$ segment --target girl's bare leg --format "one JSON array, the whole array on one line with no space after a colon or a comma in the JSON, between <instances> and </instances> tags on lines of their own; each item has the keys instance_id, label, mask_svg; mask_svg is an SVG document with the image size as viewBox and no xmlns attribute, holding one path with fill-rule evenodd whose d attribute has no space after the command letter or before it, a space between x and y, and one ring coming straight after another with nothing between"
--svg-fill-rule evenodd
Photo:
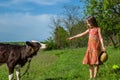
<instances>
[{"instance_id":1,"label":"girl's bare leg","mask_svg":"<svg viewBox=\"0 0 120 80\"><path fill-rule=\"evenodd\" d=\"M93 65L89 65L89 66L90 78L91 80L94 76L94 70Z\"/></svg>"},{"instance_id":2,"label":"girl's bare leg","mask_svg":"<svg viewBox=\"0 0 120 80\"><path fill-rule=\"evenodd\" d=\"M95 79L98 71L99 66L98 65L94 65L94 77Z\"/></svg>"}]
</instances>

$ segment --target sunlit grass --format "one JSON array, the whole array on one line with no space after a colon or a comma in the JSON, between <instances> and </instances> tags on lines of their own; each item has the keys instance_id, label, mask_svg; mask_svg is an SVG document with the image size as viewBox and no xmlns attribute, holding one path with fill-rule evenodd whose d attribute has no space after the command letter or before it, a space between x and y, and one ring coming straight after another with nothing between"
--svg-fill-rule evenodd
<instances>
[{"instance_id":1,"label":"sunlit grass","mask_svg":"<svg viewBox=\"0 0 120 80\"><path fill-rule=\"evenodd\" d=\"M44 51L40 51L37 56L35 56L32 60L29 71L28 70L29 74L24 76L23 76L21 80L88 80L89 78L89 69L87 65L83 65L82 62L85 52L86 48L80 48L76 49L70 49L58 50ZM102 65L100 65L99 71L96 80L120 80L120 75L119 71L115 72L112 70L112 66L115 65L116 65L120 66L120 51L119 49L115 49L111 47L108 47L107 50L108 55L108 59L106 63ZM0 80L7 80L8 78L8 70L6 66L7 65L4 65L0 66ZM25 71L26 67L25 65L21 70L21 74Z\"/></svg>"}]
</instances>

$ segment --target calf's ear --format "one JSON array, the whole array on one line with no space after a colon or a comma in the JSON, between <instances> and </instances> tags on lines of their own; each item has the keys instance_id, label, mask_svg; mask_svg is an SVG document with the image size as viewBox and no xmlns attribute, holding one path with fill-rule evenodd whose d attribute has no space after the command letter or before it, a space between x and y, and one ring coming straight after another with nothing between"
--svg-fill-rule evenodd
<instances>
[{"instance_id":1,"label":"calf's ear","mask_svg":"<svg viewBox=\"0 0 120 80\"><path fill-rule=\"evenodd\" d=\"M26 41L26 44L29 46L34 46L30 43L32 42Z\"/></svg>"}]
</instances>

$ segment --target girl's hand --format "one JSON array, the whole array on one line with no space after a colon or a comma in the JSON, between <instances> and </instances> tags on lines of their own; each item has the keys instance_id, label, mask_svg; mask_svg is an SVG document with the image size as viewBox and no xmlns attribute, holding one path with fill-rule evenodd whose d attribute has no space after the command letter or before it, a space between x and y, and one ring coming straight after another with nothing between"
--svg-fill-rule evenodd
<instances>
[{"instance_id":1,"label":"girl's hand","mask_svg":"<svg viewBox=\"0 0 120 80\"><path fill-rule=\"evenodd\" d=\"M106 48L104 47L103 46L102 51L106 51Z\"/></svg>"},{"instance_id":2,"label":"girl's hand","mask_svg":"<svg viewBox=\"0 0 120 80\"><path fill-rule=\"evenodd\" d=\"M66 39L70 41L71 39L72 41L72 37L70 37Z\"/></svg>"}]
</instances>

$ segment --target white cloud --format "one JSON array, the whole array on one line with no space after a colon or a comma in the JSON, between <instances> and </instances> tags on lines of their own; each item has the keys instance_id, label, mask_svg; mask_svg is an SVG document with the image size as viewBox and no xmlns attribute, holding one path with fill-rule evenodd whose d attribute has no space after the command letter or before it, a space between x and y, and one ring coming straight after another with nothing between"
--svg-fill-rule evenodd
<instances>
[{"instance_id":1,"label":"white cloud","mask_svg":"<svg viewBox=\"0 0 120 80\"><path fill-rule=\"evenodd\" d=\"M49 24L51 23L50 20L51 16L55 16L53 15L46 14L40 15L36 15L24 14L18 13L20 14L8 14L0 15L0 26L1 24L0 30L0 34L2 35L0 39L1 42L1 40L5 41L9 36L9 40L10 38L13 42L14 40L18 41L22 41L31 39L35 39L44 40L50 36L49 33L50 35L50 29Z\"/></svg>"}]
</instances>

